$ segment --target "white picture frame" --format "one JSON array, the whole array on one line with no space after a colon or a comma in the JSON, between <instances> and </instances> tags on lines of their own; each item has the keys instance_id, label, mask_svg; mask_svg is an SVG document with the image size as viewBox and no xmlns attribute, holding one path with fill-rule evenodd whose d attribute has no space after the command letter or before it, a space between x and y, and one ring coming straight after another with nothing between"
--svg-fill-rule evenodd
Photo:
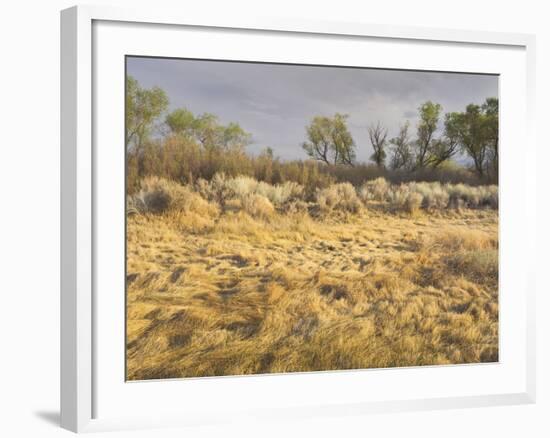
<instances>
[{"instance_id":1,"label":"white picture frame","mask_svg":"<svg viewBox=\"0 0 550 438\"><path fill-rule=\"evenodd\" d=\"M239 41L254 41L268 34L271 43L281 38L336 38L339 44L361 44L362 40L389 45L417 47L424 51L445 50L449 44L461 51L481 50L475 60L483 71L500 74L506 69L507 87L522 122L504 131L505 139L522 138L528 154L536 149L533 135L535 39L530 35L365 24L250 18L227 22L221 17L203 17L177 11L120 9L107 7L77 6L61 12L61 426L76 432L216 423L241 419L267 420L325 415L358 415L366 413L530 403L535 401L535 350L534 267L534 244L536 239L535 200L536 179L534 165L503 159L502 180L516 166L516 185L501 185L501 196L523 200L525 208L520 209L504 201L500 215L511 218L501 225L501 236L510 236L521 226L523 243L512 239L506 249L509 259L503 266L519 294L503 303L506 318L501 324L501 342L508 343L517 357L513 364L505 359L493 368L482 365L447 368L429 367L402 369L391 374L396 386L387 396L362 397L347 391L368 378L370 385L381 385L388 370L295 374L291 376L262 376L189 379L185 391L204 391L209 395L242 389L245 395L273 391L270 403L255 400L255 406L237 400L230 411L216 406L206 410L197 400L195 412L177 404L170 412L163 406L149 406L146 415L131 410L115 412L123 397L127 400L149 399L154 394L167 393L169 401L179 392L181 381L126 383L121 379L118 334L110 345L105 333L121 324L124 319L120 312L112 317L102 310L109 301L97 299L98 290L114 277L103 268L108 263L105 248L109 241L102 230L109 217L101 212L120 200L121 194L110 196L106 187L118 187L120 155L97 154L97 142L109 141L108 136L119 138L123 100L117 99L108 118L119 122L113 126L104 122L105 96L112 91L99 84L105 78L116 79L113 87L124 83L118 71L103 68L109 59L120 59L121 54L134 54L144 42L138 34L148 28L149 52L162 42L162 32L199 32L202 36L217 32L234 32ZM421 391L405 391L396 387L412 377L419 382L433 378L435 382L457 379L455 392L435 391L421 397ZM438 63L459 72L460 60L448 61L443 56L422 67L437 70ZM275 391L277 387L301 389L295 403ZM242 44L232 57L248 55L254 61L259 52ZM480 391L473 391L460 381L468 376L480 384ZM215 52L207 53L207 45L198 45L194 53L205 53L204 58L214 58ZM111 250L110 265L120 266L120 253ZM416 62L404 60L392 67L413 68ZM503 121L512 113L504 104ZM314 388L322 388L328 396L318 396ZM125 41L132 41L132 53L126 51ZM110 352L115 363L108 371ZM512 268L513 257L523 259ZM111 307L118 309L120 297ZM517 252L519 246L529 254ZM122 278L111 284L120 285ZM113 400L110 407L106 397Z\"/></svg>"}]
</instances>

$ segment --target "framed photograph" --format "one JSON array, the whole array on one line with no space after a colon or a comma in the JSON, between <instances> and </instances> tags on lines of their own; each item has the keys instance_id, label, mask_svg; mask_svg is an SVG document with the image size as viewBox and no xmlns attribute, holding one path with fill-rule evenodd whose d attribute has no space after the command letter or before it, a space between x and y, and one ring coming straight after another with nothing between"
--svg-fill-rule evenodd
<instances>
[{"instance_id":1,"label":"framed photograph","mask_svg":"<svg viewBox=\"0 0 550 438\"><path fill-rule=\"evenodd\" d=\"M251 419L268 421L303 417L528 403L535 400L534 315L535 170L527 158L533 155L534 37L527 35L297 20L252 19L235 22L155 10L143 11L78 6L61 13L62 135L61 426L76 431L210 424Z\"/></svg>"}]
</instances>

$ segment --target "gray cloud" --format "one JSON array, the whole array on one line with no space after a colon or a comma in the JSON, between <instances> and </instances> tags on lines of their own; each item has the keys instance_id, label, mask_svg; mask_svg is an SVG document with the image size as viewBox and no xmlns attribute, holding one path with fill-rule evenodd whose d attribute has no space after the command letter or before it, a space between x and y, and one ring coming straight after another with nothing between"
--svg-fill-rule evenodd
<instances>
[{"instance_id":1,"label":"gray cloud","mask_svg":"<svg viewBox=\"0 0 550 438\"><path fill-rule=\"evenodd\" d=\"M498 77L490 75L387 70L356 68L306 66L153 58L129 57L127 61L127 72L138 80L144 87L159 86L168 93L171 109L184 106L195 113L209 112L217 115L223 123L237 122L253 135L254 143L248 148L255 154L268 145L282 158L306 158L300 146L305 139L305 127L314 115L331 115L337 112L349 114L349 127L358 146L357 155L359 160L366 161L372 152L368 139L367 126L378 121L388 127L390 136L396 135L400 124L408 120L415 124L418 106L429 99L441 104L445 112L463 110L468 103L482 103L486 97L498 96Z\"/></svg>"}]
</instances>

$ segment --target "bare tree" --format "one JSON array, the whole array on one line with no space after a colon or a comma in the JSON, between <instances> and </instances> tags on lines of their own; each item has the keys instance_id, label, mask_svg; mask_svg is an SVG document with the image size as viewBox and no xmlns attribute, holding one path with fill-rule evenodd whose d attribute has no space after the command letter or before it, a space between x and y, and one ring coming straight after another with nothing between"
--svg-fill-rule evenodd
<instances>
[{"instance_id":1,"label":"bare tree","mask_svg":"<svg viewBox=\"0 0 550 438\"><path fill-rule=\"evenodd\" d=\"M386 141L388 133L387 129L382 126L380 122L376 122L378 124L369 126L368 129L369 137L374 151L370 158L371 160L375 162L378 167L385 167L386 151L385 152Z\"/></svg>"}]
</instances>

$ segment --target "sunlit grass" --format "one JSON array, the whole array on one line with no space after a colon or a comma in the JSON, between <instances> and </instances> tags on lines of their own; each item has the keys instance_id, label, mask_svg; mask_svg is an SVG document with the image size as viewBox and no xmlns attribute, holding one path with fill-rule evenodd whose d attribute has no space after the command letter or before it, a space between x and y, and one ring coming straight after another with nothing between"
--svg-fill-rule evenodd
<instances>
[{"instance_id":1,"label":"sunlit grass","mask_svg":"<svg viewBox=\"0 0 550 438\"><path fill-rule=\"evenodd\" d=\"M352 209L335 207L331 193L320 194L331 208L290 211L276 200L285 197L274 190L273 201L259 193L247 193L223 206L206 200L191 189L173 196L180 207L128 216L127 298L128 302L127 374L129 379L145 379L425 365L498 361L498 212L490 208L398 211L386 207L380 182L376 196L360 196L360 206L346 187L343 200Z\"/></svg>"}]
</instances>

